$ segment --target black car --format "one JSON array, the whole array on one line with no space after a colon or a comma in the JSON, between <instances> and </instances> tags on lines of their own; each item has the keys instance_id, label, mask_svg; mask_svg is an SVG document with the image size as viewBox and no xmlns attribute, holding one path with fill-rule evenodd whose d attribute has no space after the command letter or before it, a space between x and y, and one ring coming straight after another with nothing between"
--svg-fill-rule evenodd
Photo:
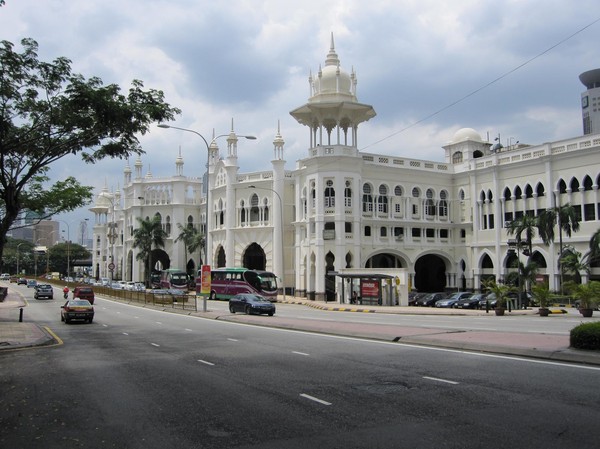
<instances>
[{"instance_id":1,"label":"black car","mask_svg":"<svg viewBox=\"0 0 600 449\"><path fill-rule=\"evenodd\" d=\"M485 309L489 306L490 309L494 309L496 306L497 301L496 297L494 293L489 293L481 298L477 307L477 308L481 309Z\"/></svg>"},{"instance_id":2,"label":"black car","mask_svg":"<svg viewBox=\"0 0 600 449\"><path fill-rule=\"evenodd\" d=\"M273 316L276 310L275 305L261 295L248 293L241 293L243 294L238 294L230 298L229 303L229 309L231 313L242 312L248 314L268 314L269 316Z\"/></svg>"},{"instance_id":3,"label":"black car","mask_svg":"<svg viewBox=\"0 0 600 449\"><path fill-rule=\"evenodd\" d=\"M484 293L476 293L460 300L454 305L455 308L468 309L474 309L478 308L480 301L487 295Z\"/></svg>"},{"instance_id":4,"label":"black car","mask_svg":"<svg viewBox=\"0 0 600 449\"><path fill-rule=\"evenodd\" d=\"M17 281L17 285L26 285L27 283L27 279L22 277L19 277Z\"/></svg>"},{"instance_id":5,"label":"black car","mask_svg":"<svg viewBox=\"0 0 600 449\"><path fill-rule=\"evenodd\" d=\"M434 307L436 302L447 297L447 294L442 292L437 292L439 293L430 293L421 298L417 299L415 305L418 306Z\"/></svg>"},{"instance_id":6,"label":"black car","mask_svg":"<svg viewBox=\"0 0 600 449\"><path fill-rule=\"evenodd\" d=\"M34 298L37 299L46 298L53 299L53 287L49 284L36 284L35 289Z\"/></svg>"}]
</instances>

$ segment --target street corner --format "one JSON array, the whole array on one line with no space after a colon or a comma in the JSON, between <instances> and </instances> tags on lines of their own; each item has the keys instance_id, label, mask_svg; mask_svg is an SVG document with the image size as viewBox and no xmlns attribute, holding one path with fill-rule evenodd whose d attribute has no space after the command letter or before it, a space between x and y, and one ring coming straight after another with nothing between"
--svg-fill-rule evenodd
<instances>
[{"instance_id":1,"label":"street corner","mask_svg":"<svg viewBox=\"0 0 600 449\"><path fill-rule=\"evenodd\" d=\"M34 323L12 322L2 322L0 325L0 351L21 349L42 346L48 346L59 345L63 343L61 339L50 329L46 327L42 327Z\"/></svg>"}]
</instances>

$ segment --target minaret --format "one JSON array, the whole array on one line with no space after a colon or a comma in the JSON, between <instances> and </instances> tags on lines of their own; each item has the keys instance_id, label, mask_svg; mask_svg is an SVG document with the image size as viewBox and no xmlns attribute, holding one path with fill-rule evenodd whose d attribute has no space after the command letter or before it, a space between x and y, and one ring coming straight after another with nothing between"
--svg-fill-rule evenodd
<instances>
[{"instance_id":1,"label":"minaret","mask_svg":"<svg viewBox=\"0 0 600 449\"><path fill-rule=\"evenodd\" d=\"M273 141L274 149L274 158L271 162L273 167L272 199L273 209L273 258L275 274L283 280L285 279L286 265L284 260L285 242L285 206L286 202L285 189L285 171L284 148L285 143L280 131L280 122L278 121L277 132ZM282 287L285 288L285 281Z\"/></svg>"}]
</instances>

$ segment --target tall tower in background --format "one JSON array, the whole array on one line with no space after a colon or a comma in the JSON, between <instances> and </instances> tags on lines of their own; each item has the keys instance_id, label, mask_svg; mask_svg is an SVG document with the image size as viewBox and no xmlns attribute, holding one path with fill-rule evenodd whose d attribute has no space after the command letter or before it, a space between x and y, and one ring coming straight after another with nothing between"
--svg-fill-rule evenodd
<instances>
[{"instance_id":1,"label":"tall tower in background","mask_svg":"<svg viewBox=\"0 0 600 449\"><path fill-rule=\"evenodd\" d=\"M587 90L581 94L582 115L583 123L583 135L600 133L600 69L594 69L580 74L579 79L583 83Z\"/></svg>"}]
</instances>

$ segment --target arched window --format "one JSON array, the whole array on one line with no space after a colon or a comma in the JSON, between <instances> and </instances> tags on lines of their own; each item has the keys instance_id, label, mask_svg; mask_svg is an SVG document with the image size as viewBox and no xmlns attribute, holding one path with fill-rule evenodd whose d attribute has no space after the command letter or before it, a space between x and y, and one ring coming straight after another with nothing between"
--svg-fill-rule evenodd
<instances>
[{"instance_id":1,"label":"arched window","mask_svg":"<svg viewBox=\"0 0 600 449\"><path fill-rule=\"evenodd\" d=\"M448 210L447 199L448 195L446 191L444 190L443 189L440 193L440 200L438 204L438 213L440 217L447 217L448 215Z\"/></svg>"},{"instance_id":2,"label":"arched window","mask_svg":"<svg viewBox=\"0 0 600 449\"><path fill-rule=\"evenodd\" d=\"M525 197L528 198L532 198L533 196L533 190L532 188L528 183L525 188Z\"/></svg>"},{"instance_id":3,"label":"arched window","mask_svg":"<svg viewBox=\"0 0 600 449\"><path fill-rule=\"evenodd\" d=\"M352 206L352 192L351 183L350 181L346 181L345 185L344 196L345 207L351 208Z\"/></svg>"},{"instance_id":4,"label":"arched window","mask_svg":"<svg viewBox=\"0 0 600 449\"><path fill-rule=\"evenodd\" d=\"M583 183L584 189L585 191L589 191L593 190L593 183L591 177L588 175L587 174L584 178Z\"/></svg>"},{"instance_id":5,"label":"arched window","mask_svg":"<svg viewBox=\"0 0 600 449\"><path fill-rule=\"evenodd\" d=\"M558 189L560 194L565 194L566 192L566 185L565 181L561 179L558 183Z\"/></svg>"},{"instance_id":6,"label":"arched window","mask_svg":"<svg viewBox=\"0 0 600 449\"><path fill-rule=\"evenodd\" d=\"M333 187L333 181L331 180L327 180L326 183L326 187L324 193L324 207L327 208L331 208L335 207L335 190Z\"/></svg>"},{"instance_id":7,"label":"arched window","mask_svg":"<svg viewBox=\"0 0 600 449\"><path fill-rule=\"evenodd\" d=\"M458 151L459 152L455 152L452 156L452 163L454 164L461 163L463 160L463 156L462 152Z\"/></svg>"},{"instance_id":8,"label":"arched window","mask_svg":"<svg viewBox=\"0 0 600 449\"><path fill-rule=\"evenodd\" d=\"M193 222L193 218L190 214L187 218L187 224L188 228L193 228L194 226Z\"/></svg>"},{"instance_id":9,"label":"arched window","mask_svg":"<svg viewBox=\"0 0 600 449\"><path fill-rule=\"evenodd\" d=\"M259 220L260 216L259 207L258 208L259 203L259 199L257 194L253 194L250 199L250 220L251 222L255 222Z\"/></svg>"},{"instance_id":10,"label":"arched window","mask_svg":"<svg viewBox=\"0 0 600 449\"><path fill-rule=\"evenodd\" d=\"M536 193L538 197L543 197L545 194L545 189L542 183L538 183L538 184L536 187Z\"/></svg>"},{"instance_id":11,"label":"arched window","mask_svg":"<svg viewBox=\"0 0 600 449\"><path fill-rule=\"evenodd\" d=\"M166 218L166 222L165 231L167 236L170 236L171 234L171 220L170 216L167 216Z\"/></svg>"},{"instance_id":12,"label":"arched window","mask_svg":"<svg viewBox=\"0 0 600 449\"><path fill-rule=\"evenodd\" d=\"M507 186L504 190L503 195L505 201L510 201L512 197L510 189Z\"/></svg>"},{"instance_id":13,"label":"arched window","mask_svg":"<svg viewBox=\"0 0 600 449\"><path fill-rule=\"evenodd\" d=\"M372 188L370 184L365 183L363 186L363 193L362 208L363 212L372 212L373 210L373 205Z\"/></svg>"},{"instance_id":14,"label":"arched window","mask_svg":"<svg viewBox=\"0 0 600 449\"><path fill-rule=\"evenodd\" d=\"M240 221L242 225L245 224L246 220L246 213L245 204L244 200L241 200L240 203Z\"/></svg>"},{"instance_id":15,"label":"arched window","mask_svg":"<svg viewBox=\"0 0 600 449\"><path fill-rule=\"evenodd\" d=\"M403 189L400 185L396 185L398 186L395 186L394 191L395 196L402 196L403 194Z\"/></svg>"},{"instance_id":16,"label":"arched window","mask_svg":"<svg viewBox=\"0 0 600 449\"><path fill-rule=\"evenodd\" d=\"M521 186L516 186L514 190L514 195L516 200L522 199L522 191L520 187Z\"/></svg>"},{"instance_id":17,"label":"arched window","mask_svg":"<svg viewBox=\"0 0 600 449\"><path fill-rule=\"evenodd\" d=\"M386 214L388 211L388 199L387 195L388 191L386 186L382 184L382 185L379 186L379 194L377 202L378 204L378 212Z\"/></svg>"},{"instance_id":18,"label":"arched window","mask_svg":"<svg viewBox=\"0 0 600 449\"><path fill-rule=\"evenodd\" d=\"M579 182L577 178L573 177L571 180L570 184L570 188L572 192L575 192L579 190Z\"/></svg>"},{"instance_id":19,"label":"arched window","mask_svg":"<svg viewBox=\"0 0 600 449\"><path fill-rule=\"evenodd\" d=\"M426 196L427 198L425 204L425 214L429 216L434 216L435 214L435 204L433 199L434 193L432 189L428 189L426 192Z\"/></svg>"}]
</instances>

